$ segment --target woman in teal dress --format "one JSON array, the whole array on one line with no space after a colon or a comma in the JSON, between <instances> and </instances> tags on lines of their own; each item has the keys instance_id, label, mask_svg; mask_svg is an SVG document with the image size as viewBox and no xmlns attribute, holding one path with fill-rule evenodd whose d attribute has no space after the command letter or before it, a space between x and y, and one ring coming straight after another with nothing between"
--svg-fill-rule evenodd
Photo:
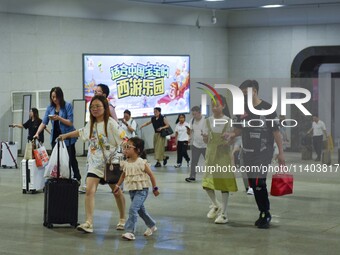
<instances>
[{"instance_id":1,"label":"woman in teal dress","mask_svg":"<svg viewBox=\"0 0 340 255\"><path fill-rule=\"evenodd\" d=\"M224 224L228 222L227 213L227 205L229 196L229 192L237 192L237 186L234 174L231 170L231 147L228 140L224 139L231 130L230 121L229 112L225 97L221 96L222 104L216 97L212 104L212 109L213 115L206 119L205 127L203 133L203 140L207 143L205 167L205 173L202 181L202 185L211 200L213 206L206 216L209 218L215 219L215 223L220 224ZM221 204L216 200L215 190L221 191L222 197L222 202Z\"/></svg>"}]
</instances>

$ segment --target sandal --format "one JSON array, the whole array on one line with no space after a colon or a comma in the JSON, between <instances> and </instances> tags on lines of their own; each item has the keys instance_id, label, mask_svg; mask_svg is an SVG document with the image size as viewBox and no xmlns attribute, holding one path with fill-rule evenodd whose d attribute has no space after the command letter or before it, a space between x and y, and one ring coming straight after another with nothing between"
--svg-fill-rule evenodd
<instances>
[{"instance_id":1,"label":"sandal","mask_svg":"<svg viewBox=\"0 0 340 255\"><path fill-rule=\"evenodd\" d=\"M116 227L116 230L124 230L125 228L125 220L120 220Z\"/></svg>"}]
</instances>

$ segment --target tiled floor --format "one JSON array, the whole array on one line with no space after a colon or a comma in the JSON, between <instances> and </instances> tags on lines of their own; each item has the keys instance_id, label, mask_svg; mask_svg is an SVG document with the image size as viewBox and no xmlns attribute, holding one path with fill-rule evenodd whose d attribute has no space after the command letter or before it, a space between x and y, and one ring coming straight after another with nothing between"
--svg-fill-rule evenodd
<instances>
[{"instance_id":1,"label":"tiled floor","mask_svg":"<svg viewBox=\"0 0 340 255\"><path fill-rule=\"evenodd\" d=\"M209 207L208 199L199 182L187 184L184 180L189 169L185 167L174 169L175 155L172 151L168 166L154 169L161 195L156 198L151 194L147 200L146 207L157 222L158 230L153 236L146 238L142 235L145 229L143 222L139 219L135 241L126 241L121 238L122 232L117 231L114 227L118 220L117 209L108 186L100 186L96 196L96 206L94 224L95 232L91 234L83 234L67 226L55 226L52 230L42 226L43 210L43 193L33 194L22 194L20 169L0 169L0 254L59 254L204 254L272 254L276 255L287 254L339 254L340 248L339 238L340 234L340 169L335 173L329 173L310 173L305 172L295 174L294 194L282 197L271 197L272 227L267 230L256 229L253 224L258 217L258 213L253 196L246 195L241 177L236 179L240 190L230 196L228 211L229 223L224 225L218 225L206 217ZM314 161L300 161L300 153L286 153L287 164L307 166ZM79 195L79 222L84 221L84 195ZM83 172L86 158L79 158L79 163ZM150 162L154 165L153 156L149 156ZM126 192L127 208L130 202ZM268 184L272 183L269 177ZM197 178L201 179L202 173Z\"/></svg>"}]
</instances>

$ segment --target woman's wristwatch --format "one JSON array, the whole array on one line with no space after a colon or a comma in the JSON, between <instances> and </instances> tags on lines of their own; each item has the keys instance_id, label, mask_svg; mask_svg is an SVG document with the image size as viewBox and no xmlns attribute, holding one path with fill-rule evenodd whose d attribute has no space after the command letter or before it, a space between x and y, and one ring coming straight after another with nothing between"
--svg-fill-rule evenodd
<instances>
[{"instance_id":1,"label":"woman's wristwatch","mask_svg":"<svg viewBox=\"0 0 340 255\"><path fill-rule=\"evenodd\" d=\"M158 191L158 187L156 185L154 188L153 186L153 191Z\"/></svg>"}]
</instances>

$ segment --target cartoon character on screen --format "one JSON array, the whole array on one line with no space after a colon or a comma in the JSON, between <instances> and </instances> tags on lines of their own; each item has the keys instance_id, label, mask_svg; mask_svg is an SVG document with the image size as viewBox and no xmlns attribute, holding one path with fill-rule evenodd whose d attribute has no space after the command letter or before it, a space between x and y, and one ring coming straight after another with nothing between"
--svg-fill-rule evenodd
<instances>
[{"instance_id":1,"label":"cartoon character on screen","mask_svg":"<svg viewBox=\"0 0 340 255\"><path fill-rule=\"evenodd\" d=\"M178 90L179 96L181 98L183 98L185 93L189 88L189 76L187 76L184 81L183 80L182 86L180 86Z\"/></svg>"},{"instance_id":2,"label":"cartoon character on screen","mask_svg":"<svg viewBox=\"0 0 340 255\"><path fill-rule=\"evenodd\" d=\"M172 82L170 86L169 97L172 101L173 100L177 99L179 96L179 87L177 82L173 82L173 84Z\"/></svg>"},{"instance_id":3,"label":"cartoon character on screen","mask_svg":"<svg viewBox=\"0 0 340 255\"><path fill-rule=\"evenodd\" d=\"M181 62L178 63L175 71L173 77L173 81L170 85L170 88L168 94L157 101L158 104L168 104L173 101L175 100L179 100L183 98L184 98L185 90L186 92L189 88L189 77L188 66L186 62L187 61Z\"/></svg>"},{"instance_id":4,"label":"cartoon character on screen","mask_svg":"<svg viewBox=\"0 0 340 255\"><path fill-rule=\"evenodd\" d=\"M170 86L170 89L167 95L166 95L157 101L158 104L167 104L174 100L178 99L179 97L179 92L178 83L176 82L172 82Z\"/></svg>"},{"instance_id":5,"label":"cartoon character on screen","mask_svg":"<svg viewBox=\"0 0 340 255\"><path fill-rule=\"evenodd\" d=\"M179 63L175 72L174 79L175 81L178 85L179 94L182 95L183 95L186 89L188 89L189 85L189 76L188 67L186 61L182 62L184 63Z\"/></svg>"}]
</instances>

